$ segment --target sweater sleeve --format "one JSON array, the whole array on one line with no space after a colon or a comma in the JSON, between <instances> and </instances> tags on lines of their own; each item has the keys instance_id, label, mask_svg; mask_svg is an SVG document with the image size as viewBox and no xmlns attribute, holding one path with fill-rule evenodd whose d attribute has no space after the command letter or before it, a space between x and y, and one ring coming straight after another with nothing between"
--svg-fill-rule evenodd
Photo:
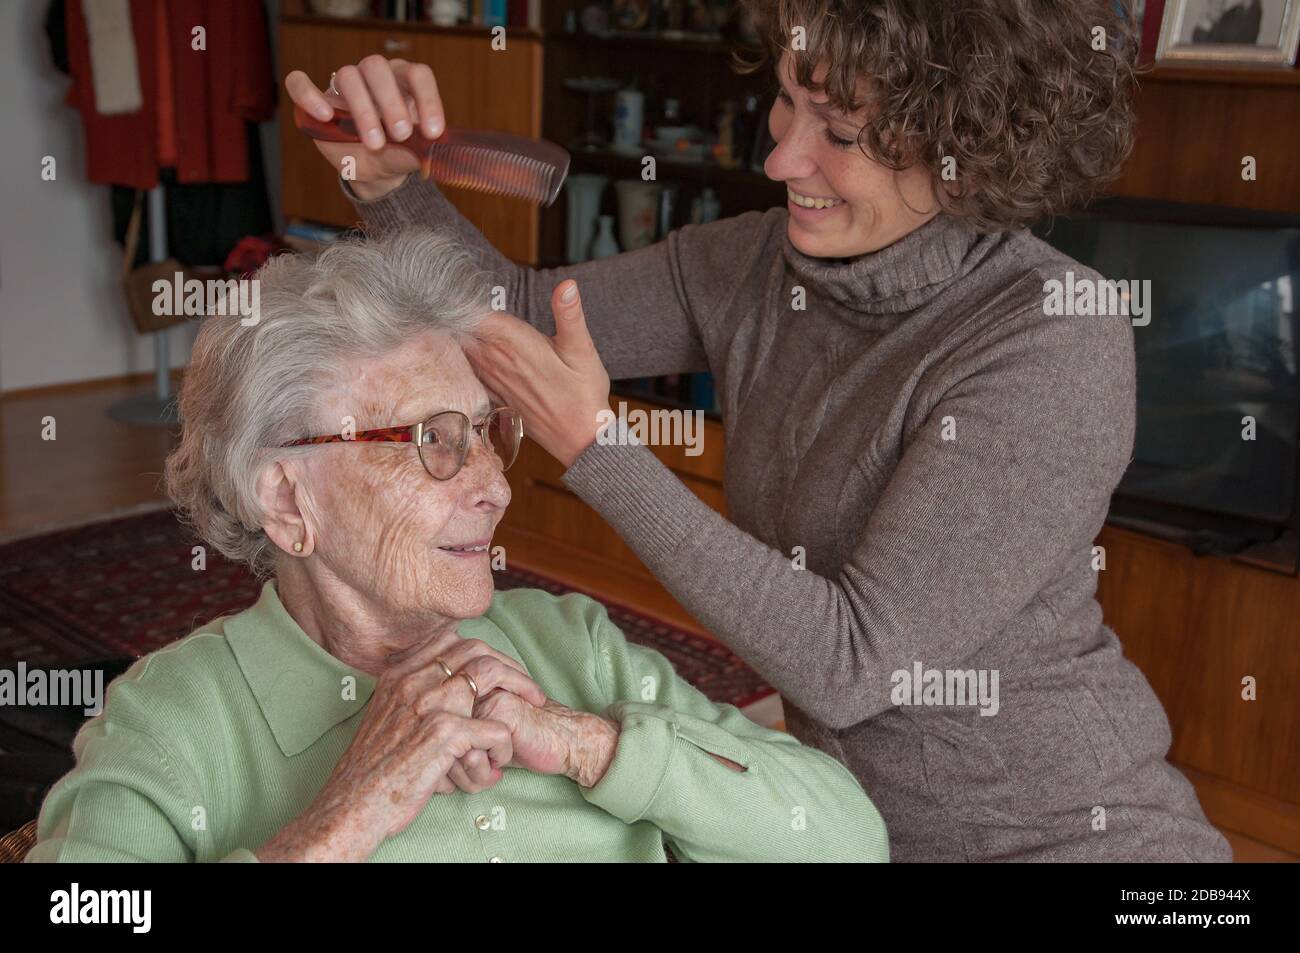
<instances>
[{"instance_id":1,"label":"sweater sleeve","mask_svg":"<svg viewBox=\"0 0 1300 953\"><path fill-rule=\"evenodd\" d=\"M410 175L405 183L379 199L364 202L353 195L345 181L342 185L369 230L381 232L410 224L449 227L478 254L480 264L505 291L506 309L548 335L555 333L550 304L553 288L570 277L578 282L590 331L610 377L614 380L710 370L703 339L719 321L729 290L737 285L756 252L759 236L765 229L762 216L753 213L700 226L684 226L651 246L602 260L551 269L535 269L517 265L500 253L445 197L435 185Z\"/></svg>"},{"instance_id":2,"label":"sweater sleeve","mask_svg":"<svg viewBox=\"0 0 1300 953\"><path fill-rule=\"evenodd\" d=\"M929 399L915 394L915 416L897 465L859 461L885 483L877 503L862 519L857 546L835 576L819 575L728 522L691 493L646 447L624 442L594 442L564 474L564 482L606 519L680 602L804 712L833 729L847 728L891 708L892 675L919 660L928 667L955 668L999 632L1072 562L1084 563L1132 448L1134 407L1132 332L1124 318L1044 318L1041 312L1004 321L971 343Z\"/></svg>"},{"instance_id":3,"label":"sweater sleeve","mask_svg":"<svg viewBox=\"0 0 1300 953\"><path fill-rule=\"evenodd\" d=\"M661 829L681 861L888 861L886 824L849 771L834 759L784 733L762 728L731 705L717 705L679 677L662 654L628 642L601 609L592 630L597 676L609 703L606 714L622 725L615 757L600 782L583 792L587 800L630 824L647 820ZM740 772L715 760L713 753L744 767Z\"/></svg>"},{"instance_id":4,"label":"sweater sleeve","mask_svg":"<svg viewBox=\"0 0 1300 953\"><path fill-rule=\"evenodd\" d=\"M201 853L207 821L197 789L185 765L146 733L102 714L88 722L78 734L75 744L77 766L54 786L43 803L38 824L38 842L27 855L27 862L193 862ZM258 859L246 849L234 850L221 861L248 862Z\"/></svg>"}]
</instances>

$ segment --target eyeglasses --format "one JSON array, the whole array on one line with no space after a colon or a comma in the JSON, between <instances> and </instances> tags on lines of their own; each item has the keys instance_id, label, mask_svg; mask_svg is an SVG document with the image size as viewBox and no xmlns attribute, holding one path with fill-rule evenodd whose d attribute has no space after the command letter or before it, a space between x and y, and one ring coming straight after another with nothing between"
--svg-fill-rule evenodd
<instances>
[{"instance_id":1,"label":"eyeglasses","mask_svg":"<svg viewBox=\"0 0 1300 953\"><path fill-rule=\"evenodd\" d=\"M523 434L522 417L509 406L493 409L479 424L473 424L467 415L456 411L442 411L417 424L360 431L348 436L336 434L304 438L281 444L283 448L341 442L414 442L424 468L435 479L442 481L450 480L460 471L469 454L471 431L481 439L485 448L492 454L502 471L508 470L516 458Z\"/></svg>"}]
</instances>

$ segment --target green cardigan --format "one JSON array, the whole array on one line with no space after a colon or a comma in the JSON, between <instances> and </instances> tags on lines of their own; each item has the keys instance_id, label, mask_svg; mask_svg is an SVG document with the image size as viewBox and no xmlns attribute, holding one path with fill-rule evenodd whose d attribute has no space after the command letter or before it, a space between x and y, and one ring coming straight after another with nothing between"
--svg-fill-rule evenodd
<instances>
[{"instance_id":1,"label":"green cardigan","mask_svg":"<svg viewBox=\"0 0 1300 953\"><path fill-rule=\"evenodd\" d=\"M409 828L379 845L373 861L665 861L664 840L680 860L886 861L889 857L885 824L852 775L834 759L782 733L758 727L731 705L716 705L676 675L664 656L626 641L597 602L579 595L555 597L537 589L498 593L485 616L460 624L459 631L519 660L548 696L576 709L603 713L622 724L616 756L602 780L589 790L567 779L509 767L495 786L477 794L435 794ZM375 680L328 654L293 621L269 581L253 608L217 619L177 643L140 659L110 686L104 712L84 725L73 744L78 765L51 790L42 808L32 861L253 861L255 851L311 803L357 731ZM711 751L747 768L738 773L706 754Z\"/></svg>"}]
</instances>

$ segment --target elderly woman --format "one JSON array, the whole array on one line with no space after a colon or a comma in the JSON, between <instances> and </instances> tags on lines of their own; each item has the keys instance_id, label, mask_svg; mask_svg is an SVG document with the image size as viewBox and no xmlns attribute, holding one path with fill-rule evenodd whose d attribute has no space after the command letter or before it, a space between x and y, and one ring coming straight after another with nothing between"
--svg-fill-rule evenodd
<instances>
[{"instance_id":1,"label":"elderly woman","mask_svg":"<svg viewBox=\"0 0 1300 953\"><path fill-rule=\"evenodd\" d=\"M198 338L180 401L184 433L165 470L172 497L211 546L269 576L256 603L142 659L111 686L104 712L84 726L75 743L77 767L52 790L42 809L33 861L369 860L400 861L665 860L665 845L688 860L886 860L883 821L848 771L829 756L750 722L734 707L715 705L677 676L663 656L627 642L595 601L519 589L494 596L489 554L492 535L511 498L504 474L522 435L518 415L491 402L459 344L488 309L488 292L469 255L446 234L416 230L374 244L342 242L313 259L281 256L262 269L260 321L210 318Z\"/></svg>"},{"instance_id":2,"label":"elderly woman","mask_svg":"<svg viewBox=\"0 0 1300 953\"><path fill-rule=\"evenodd\" d=\"M680 602L782 692L792 733L845 762L881 808L896 861L1228 861L1228 843L1208 822L1188 781L1166 761L1171 729L1154 691L1101 619L1091 548L1132 450L1135 418L1134 335L1128 315L1065 316L1047 300L1051 285L1097 290L1100 277L1032 236L1025 226L1083 202L1118 172L1132 144L1133 31L1118 0L751 0L774 84L766 174L789 190L784 206L678 230L653 246L560 270L528 269L506 259L434 188L410 174L419 164L401 145L416 125L435 137L447 123L430 66L374 56L338 69L332 98L299 71L285 80L294 101L323 120L346 104L368 145L316 143L336 167L353 158L347 189L375 231L411 222L454 226L503 288L511 316L495 315L470 356L484 382L526 416L532 436L565 467L564 484L601 514ZM608 410L608 379L712 371L727 431L726 518L713 511L628 432L596 432ZM576 279L583 300L561 297Z\"/></svg>"}]
</instances>

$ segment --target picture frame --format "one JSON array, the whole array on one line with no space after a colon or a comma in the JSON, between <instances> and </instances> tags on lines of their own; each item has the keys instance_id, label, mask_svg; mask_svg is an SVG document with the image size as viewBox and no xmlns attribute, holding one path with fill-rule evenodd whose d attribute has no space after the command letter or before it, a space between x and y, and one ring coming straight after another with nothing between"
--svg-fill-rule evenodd
<instances>
[{"instance_id":1,"label":"picture frame","mask_svg":"<svg viewBox=\"0 0 1300 953\"><path fill-rule=\"evenodd\" d=\"M1158 64L1194 64L1231 67L1263 67L1288 68L1294 66L1300 38L1300 0L1166 0L1155 59Z\"/></svg>"}]
</instances>

